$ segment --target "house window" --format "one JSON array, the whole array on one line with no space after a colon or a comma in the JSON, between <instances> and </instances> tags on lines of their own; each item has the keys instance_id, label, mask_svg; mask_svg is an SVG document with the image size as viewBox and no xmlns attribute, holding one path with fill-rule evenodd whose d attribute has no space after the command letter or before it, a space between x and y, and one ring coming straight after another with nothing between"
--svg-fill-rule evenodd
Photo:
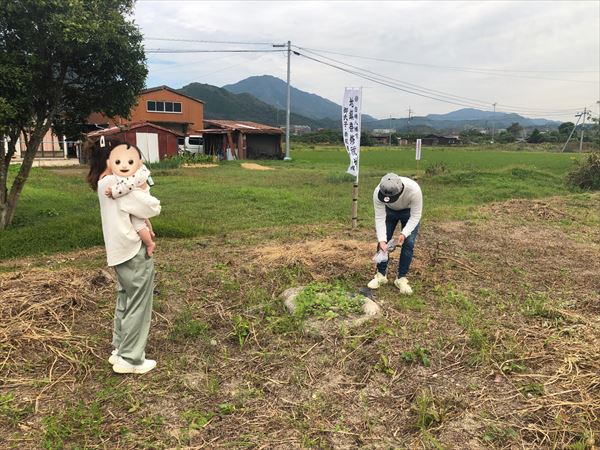
<instances>
[{"instance_id":1,"label":"house window","mask_svg":"<svg viewBox=\"0 0 600 450\"><path fill-rule=\"evenodd\" d=\"M182 106L180 102L155 101L147 101L147 112L152 112L181 113L182 111Z\"/></svg>"}]
</instances>

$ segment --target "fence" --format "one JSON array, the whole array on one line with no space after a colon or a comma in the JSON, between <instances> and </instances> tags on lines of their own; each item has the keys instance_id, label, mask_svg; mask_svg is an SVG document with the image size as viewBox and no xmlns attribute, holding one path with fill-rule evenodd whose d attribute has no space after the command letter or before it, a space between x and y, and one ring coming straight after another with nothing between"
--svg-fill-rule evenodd
<instances>
[{"instance_id":1,"label":"fence","mask_svg":"<svg viewBox=\"0 0 600 450\"><path fill-rule=\"evenodd\" d=\"M57 140L44 140L40 145L36 157L41 159L50 158L79 158L81 145L81 141L65 140ZM17 146L17 153L13 156L17 158L21 158L25 155L26 150L22 144L18 141Z\"/></svg>"}]
</instances>

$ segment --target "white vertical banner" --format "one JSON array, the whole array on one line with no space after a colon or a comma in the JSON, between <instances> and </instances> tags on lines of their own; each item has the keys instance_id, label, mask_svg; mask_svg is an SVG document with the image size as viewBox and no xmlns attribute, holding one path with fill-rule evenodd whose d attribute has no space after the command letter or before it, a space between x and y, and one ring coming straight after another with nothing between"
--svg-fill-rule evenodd
<instances>
[{"instance_id":1,"label":"white vertical banner","mask_svg":"<svg viewBox=\"0 0 600 450\"><path fill-rule=\"evenodd\" d=\"M361 114L362 88L345 88L344 96L342 106L342 119L344 143L350 158L350 164L347 170L348 173L358 178L359 168L360 139L361 133Z\"/></svg>"},{"instance_id":2,"label":"white vertical banner","mask_svg":"<svg viewBox=\"0 0 600 450\"><path fill-rule=\"evenodd\" d=\"M416 142L416 151L415 158L418 162L421 158L421 149L422 141L421 139L417 139Z\"/></svg>"}]
</instances>

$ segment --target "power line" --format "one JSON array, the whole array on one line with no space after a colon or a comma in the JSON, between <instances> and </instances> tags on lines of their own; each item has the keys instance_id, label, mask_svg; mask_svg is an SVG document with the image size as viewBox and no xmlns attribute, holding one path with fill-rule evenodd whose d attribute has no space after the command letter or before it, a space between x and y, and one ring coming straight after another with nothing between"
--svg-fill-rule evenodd
<instances>
[{"instance_id":1,"label":"power line","mask_svg":"<svg viewBox=\"0 0 600 450\"><path fill-rule=\"evenodd\" d=\"M406 82L390 77L379 74L375 72L352 65L317 53L309 50L306 51L338 63L366 72L411 88L421 92L437 95L454 100L465 101L469 103L473 103L473 106L488 108L490 104L494 105L495 104L488 100L482 100L445 93L445 92L423 87L415 84ZM504 105L500 104L504 109L519 110L523 111L526 110L534 113L563 115L566 113L572 113L578 110L578 107L574 107L566 109L554 110L550 110L543 108L527 107L523 107L511 105Z\"/></svg>"},{"instance_id":2,"label":"power line","mask_svg":"<svg viewBox=\"0 0 600 450\"><path fill-rule=\"evenodd\" d=\"M307 51L316 51L363 59L400 64L407 65L427 67L439 69L458 71L470 73L475 73L516 78L537 79L553 81L560 81L591 84L597 84L597 81L575 80L556 78L532 77L515 75L510 73L544 73L553 72L552 70L539 71L530 70L490 69L445 66L422 63L417 63L406 61L372 57L363 56L325 50L319 50L302 47L295 47ZM562 70L554 72L559 73L600 73L597 71L578 71Z\"/></svg>"},{"instance_id":3,"label":"power line","mask_svg":"<svg viewBox=\"0 0 600 450\"><path fill-rule=\"evenodd\" d=\"M156 53L165 54L169 53L173 54L190 53L258 53L256 52L269 53L283 52L286 50L277 50L255 49L223 49L211 50L189 49L145 49L145 53Z\"/></svg>"},{"instance_id":4,"label":"power line","mask_svg":"<svg viewBox=\"0 0 600 450\"><path fill-rule=\"evenodd\" d=\"M465 107L484 109L488 111L492 102L452 94L424 87L393 78L322 55L313 50L304 47L294 46L299 49L337 63L333 64L295 51L293 53L297 55L379 84L408 93L437 101ZM216 49L211 50L199 49L146 49L146 53L165 54L206 53L280 53L288 51L284 49ZM522 111L528 114L552 115L561 116L575 112L580 108L556 110L550 111L542 108L530 107L519 107L497 103L500 107L509 108L507 112ZM149 40L156 40L180 42L211 43L246 45L266 45L275 46L271 43L266 43L231 41L217 41L186 39L164 38L145 38ZM326 53L338 54L346 56L381 61L415 65L467 71L472 69L439 66L378 58L365 57L324 50L320 50ZM342 67L337 64L341 64L353 69Z\"/></svg>"},{"instance_id":5,"label":"power line","mask_svg":"<svg viewBox=\"0 0 600 450\"><path fill-rule=\"evenodd\" d=\"M251 61L252 62L256 61L261 58L265 57L267 55L262 54L249 60L244 60L238 63L228 66L216 70L195 75L196 82L198 77L205 77L205 76L231 69L231 68L239 66L243 64L246 64ZM189 80L182 82L184 83L189 82L195 80Z\"/></svg>"},{"instance_id":6,"label":"power line","mask_svg":"<svg viewBox=\"0 0 600 450\"><path fill-rule=\"evenodd\" d=\"M179 42L207 43L229 44L236 45L272 45L272 43L258 42L229 41L205 40L190 39L168 38L164 38L144 37L144 40L162 41Z\"/></svg>"},{"instance_id":7,"label":"power line","mask_svg":"<svg viewBox=\"0 0 600 450\"><path fill-rule=\"evenodd\" d=\"M469 105L464 103L460 103L455 101L447 100L413 91L402 87L400 87L380 79L338 66L298 52L294 51L297 56L301 56L305 58L334 68L357 76L364 79L398 90L416 95L434 100L456 105L461 106L471 107L474 105Z\"/></svg>"},{"instance_id":8,"label":"power line","mask_svg":"<svg viewBox=\"0 0 600 450\"><path fill-rule=\"evenodd\" d=\"M443 102L465 107L475 107L484 109L488 111L493 102L475 99L454 95L408 83L348 64L325 56L319 55L320 56L340 64L350 67L357 70L348 69L298 52L293 52L298 55L360 77L395 89L423 97ZM579 109L551 110L553 111L532 108L532 113L562 116L566 114L571 114ZM528 110L527 106L522 108L513 108L519 110Z\"/></svg>"},{"instance_id":9,"label":"power line","mask_svg":"<svg viewBox=\"0 0 600 450\"><path fill-rule=\"evenodd\" d=\"M369 73L405 86L410 89L414 89L429 94L436 94L454 100L463 100L473 104L478 107L482 106L486 106L490 103L479 100L466 97L457 96L426 88L390 77L378 74L372 71L355 66L317 53L309 50L305 50L311 53L326 59L328 59L337 63L345 65L361 71Z\"/></svg>"},{"instance_id":10,"label":"power line","mask_svg":"<svg viewBox=\"0 0 600 450\"><path fill-rule=\"evenodd\" d=\"M201 64L205 64L210 62L219 61L229 57L228 55L224 55L215 58L205 59L199 61L189 62L187 61L183 62L179 62L171 64L168 64L164 67L152 70L152 73L162 72L166 71L171 70L176 67L186 66L187 67L195 66ZM148 61L148 65L163 65L158 62Z\"/></svg>"}]
</instances>

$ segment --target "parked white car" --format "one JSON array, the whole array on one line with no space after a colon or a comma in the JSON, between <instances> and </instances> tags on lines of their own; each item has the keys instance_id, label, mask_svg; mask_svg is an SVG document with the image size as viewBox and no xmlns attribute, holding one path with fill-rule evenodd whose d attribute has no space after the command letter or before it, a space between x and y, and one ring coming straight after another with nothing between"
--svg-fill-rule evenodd
<instances>
[{"instance_id":1,"label":"parked white car","mask_svg":"<svg viewBox=\"0 0 600 450\"><path fill-rule=\"evenodd\" d=\"M202 135L189 135L191 136L182 137L178 138L178 144L179 152L181 153L204 154L204 141Z\"/></svg>"}]
</instances>

